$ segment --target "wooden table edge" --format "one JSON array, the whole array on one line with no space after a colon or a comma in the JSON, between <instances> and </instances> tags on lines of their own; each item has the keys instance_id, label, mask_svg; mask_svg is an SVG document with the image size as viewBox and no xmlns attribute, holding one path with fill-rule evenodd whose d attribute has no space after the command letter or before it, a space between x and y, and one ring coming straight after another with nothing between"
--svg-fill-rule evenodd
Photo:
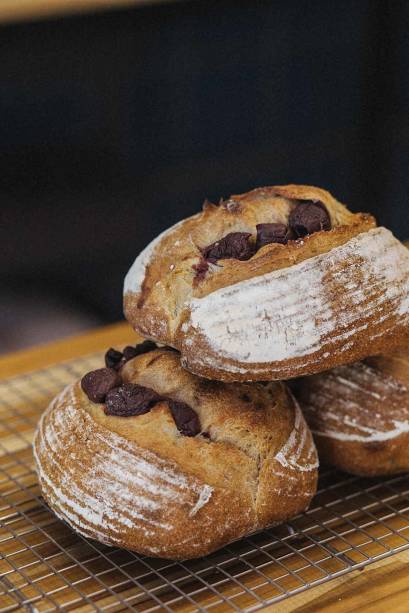
<instances>
[{"instance_id":1,"label":"wooden table edge","mask_svg":"<svg viewBox=\"0 0 409 613\"><path fill-rule=\"evenodd\" d=\"M78 335L64 338L57 341L7 354L0 356L0 380L6 378L48 366L97 351L102 351L114 345L119 346L137 341L138 337L127 322L118 322L118 323L94 329Z\"/></svg>"},{"instance_id":2,"label":"wooden table edge","mask_svg":"<svg viewBox=\"0 0 409 613\"><path fill-rule=\"evenodd\" d=\"M106 11L117 11L121 9L129 9L135 7L143 7L151 5L174 2L177 0L1 0L0 7L0 23L2 24L60 18L62 17Z\"/></svg>"}]
</instances>

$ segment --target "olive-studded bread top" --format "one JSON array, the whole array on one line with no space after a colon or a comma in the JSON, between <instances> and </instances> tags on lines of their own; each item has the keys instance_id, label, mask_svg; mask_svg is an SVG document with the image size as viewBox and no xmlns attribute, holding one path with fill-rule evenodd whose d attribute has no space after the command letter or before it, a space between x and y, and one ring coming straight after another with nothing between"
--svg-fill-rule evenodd
<instances>
[{"instance_id":1,"label":"olive-studded bread top","mask_svg":"<svg viewBox=\"0 0 409 613\"><path fill-rule=\"evenodd\" d=\"M409 305L409 254L386 228L378 228L372 216L364 213L353 214L324 190L312 187L290 185L257 189L243 195L233 196L217 205L206 203L202 212L181 222L157 238L139 255L125 279L124 296L125 314L135 329L147 337L175 347L181 352L183 365L197 375L228 381L285 379L318 372L375 354L390 351L407 337Z\"/></svg>"},{"instance_id":2,"label":"olive-studded bread top","mask_svg":"<svg viewBox=\"0 0 409 613\"><path fill-rule=\"evenodd\" d=\"M376 226L374 218L367 214L353 214L326 191L320 188L305 186L291 185L259 188L241 195L232 196L216 205L205 200L202 212L177 224L159 236L138 257L126 277L124 290L126 311L136 308L141 312L140 331L149 332L149 308L163 312L162 320L169 328L167 334L172 334L178 327L186 303L193 297L202 297L220 288L272 271L282 269L329 250L343 243L360 233ZM148 317L145 328L142 316L145 311ZM321 238L325 232L325 243Z\"/></svg>"}]
</instances>

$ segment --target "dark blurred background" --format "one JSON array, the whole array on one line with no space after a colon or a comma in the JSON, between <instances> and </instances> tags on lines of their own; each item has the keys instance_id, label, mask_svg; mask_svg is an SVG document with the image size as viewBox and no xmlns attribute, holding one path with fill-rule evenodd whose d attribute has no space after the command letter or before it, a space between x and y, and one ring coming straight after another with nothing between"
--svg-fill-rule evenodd
<instances>
[{"instance_id":1,"label":"dark blurred background","mask_svg":"<svg viewBox=\"0 0 409 613\"><path fill-rule=\"evenodd\" d=\"M353 209L370 211L401 238L409 237L408 109L409 3L405 1L343 1L198 1L137 6L74 16L55 16L17 23L3 22L0 31L0 174L1 178L0 261L0 352L43 341L122 317L122 279L137 253L162 229L199 209L204 198L216 199L266 184L293 182L322 185Z\"/></svg>"}]
</instances>

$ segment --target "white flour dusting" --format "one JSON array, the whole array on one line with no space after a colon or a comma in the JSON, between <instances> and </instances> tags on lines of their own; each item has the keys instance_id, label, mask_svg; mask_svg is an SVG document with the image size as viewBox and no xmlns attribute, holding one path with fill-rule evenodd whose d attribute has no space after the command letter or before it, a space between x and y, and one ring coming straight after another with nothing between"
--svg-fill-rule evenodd
<instances>
[{"instance_id":1,"label":"white flour dusting","mask_svg":"<svg viewBox=\"0 0 409 613\"><path fill-rule=\"evenodd\" d=\"M197 514L198 511L207 504L211 497L213 492L213 489L209 486L205 485L200 493L199 497L195 505L191 510L189 513L189 516L192 517Z\"/></svg>"},{"instance_id":2,"label":"white flour dusting","mask_svg":"<svg viewBox=\"0 0 409 613\"><path fill-rule=\"evenodd\" d=\"M287 441L274 457L285 468L296 470L303 472L309 472L317 469L319 464L314 443L307 427L303 416L298 404L294 398L295 410L295 415L294 426ZM301 463L298 462L303 455L306 459Z\"/></svg>"},{"instance_id":3,"label":"white flour dusting","mask_svg":"<svg viewBox=\"0 0 409 613\"><path fill-rule=\"evenodd\" d=\"M301 391L302 407L313 434L342 441L361 442L369 443L391 440L409 432L409 395L407 387L392 376L363 362L336 368L330 371L306 380L306 387Z\"/></svg>"},{"instance_id":4,"label":"white flour dusting","mask_svg":"<svg viewBox=\"0 0 409 613\"><path fill-rule=\"evenodd\" d=\"M173 525L157 518L166 516L170 500L175 507L191 504L191 516L195 515L211 498L213 488L177 470L167 461L108 430L102 429L92 430L92 417L80 408L73 392L74 386L68 386L53 403L41 419L34 447L34 452L40 483L58 510L58 514L83 533L91 531L104 542L108 533L113 540L119 538L124 527L141 531L148 535L152 535L159 530L170 531ZM89 461L84 479L78 479L78 463L61 462L65 452L66 433L75 431L79 418L85 422L84 428L89 429L98 444ZM41 460L43 456L52 466L52 470L43 468ZM196 502L191 501L190 492L197 496ZM55 405L65 402L63 407Z\"/></svg>"},{"instance_id":5,"label":"white flour dusting","mask_svg":"<svg viewBox=\"0 0 409 613\"><path fill-rule=\"evenodd\" d=\"M271 362L306 356L321 349L324 339L339 330L337 340L344 340L355 335L358 328L364 329L368 324L361 320L366 316L377 314L379 321L390 318L389 313L384 314L383 310L386 300L392 299L394 314L400 316L403 322L407 322L409 311L409 251L384 228L375 228L356 237L327 253L310 258L298 264L222 288L202 298L193 299L187 306L191 309L190 325L201 334L212 348L212 360L231 359L247 364ZM333 310L326 276L332 276L332 283L351 284L346 303L342 309ZM355 262L358 257L359 263L343 270L342 274L333 270L334 265L351 260ZM360 282L354 284L352 276L359 266ZM359 308L349 308L352 303ZM232 364L232 370L240 368ZM222 368L231 368L224 363ZM390 290L391 285L398 289Z\"/></svg>"},{"instance_id":6,"label":"white flour dusting","mask_svg":"<svg viewBox=\"0 0 409 613\"><path fill-rule=\"evenodd\" d=\"M156 248L162 240L164 238L187 221L187 219L179 222L164 231L153 240L147 246L138 256L125 277L124 286L124 295L130 292L135 293L140 293L145 276L146 268L152 259Z\"/></svg>"}]
</instances>

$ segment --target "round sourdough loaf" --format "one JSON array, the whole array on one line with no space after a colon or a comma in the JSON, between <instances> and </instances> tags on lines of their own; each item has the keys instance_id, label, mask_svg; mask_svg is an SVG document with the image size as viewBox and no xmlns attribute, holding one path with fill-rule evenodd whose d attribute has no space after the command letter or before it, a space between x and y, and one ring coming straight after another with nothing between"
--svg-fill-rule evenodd
<instances>
[{"instance_id":1,"label":"round sourdough loaf","mask_svg":"<svg viewBox=\"0 0 409 613\"><path fill-rule=\"evenodd\" d=\"M353 214L324 190L312 187L289 185L256 189L246 194L234 196L216 206L206 202L202 212L177 224L159 236L139 255L126 276L124 288L124 310L127 318L136 330L146 337L177 348L181 352L183 365L193 373L212 379L232 381L280 380L319 372L372 355L388 352L400 343L409 340L409 253L389 231L377 225L369 214Z\"/></svg>"},{"instance_id":2,"label":"round sourdough loaf","mask_svg":"<svg viewBox=\"0 0 409 613\"><path fill-rule=\"evenodd\" d=\"M372 476L392 474L409 471L409 352L405 350L390 356L369 358L364 361L334 369L328 372L298 380L293 385L296 396L299 400L305 416L313 432L321 460L330 463L343 470L357 475Z\"/></svg>"},{"instance_id":3,"label":"round sourdough loaf","mask_svg":"<svg viewBox=\"0 0 409 613\"><path fill-rule=\"evenodd\" d=\"M297 405L288 389L282 383L256 384L225 384L195 377L181 367L179 355L172 350L156 349L128 361L119 371L122 383L143 386L161 397L146 413L126 417L106 414L110 409L107 395L105 404L90 401L79 382L68 386L52 403L41 419L34 441L35 460L43 496L55 513L83 535L153 556L178 559L202 556L250 533L285 520L307 508L316 490L317 476L317 456L311 434ZM195 412L199 427L188 436L182 435L172 410L175 404Z\"/></svg>"}]
</instances>

